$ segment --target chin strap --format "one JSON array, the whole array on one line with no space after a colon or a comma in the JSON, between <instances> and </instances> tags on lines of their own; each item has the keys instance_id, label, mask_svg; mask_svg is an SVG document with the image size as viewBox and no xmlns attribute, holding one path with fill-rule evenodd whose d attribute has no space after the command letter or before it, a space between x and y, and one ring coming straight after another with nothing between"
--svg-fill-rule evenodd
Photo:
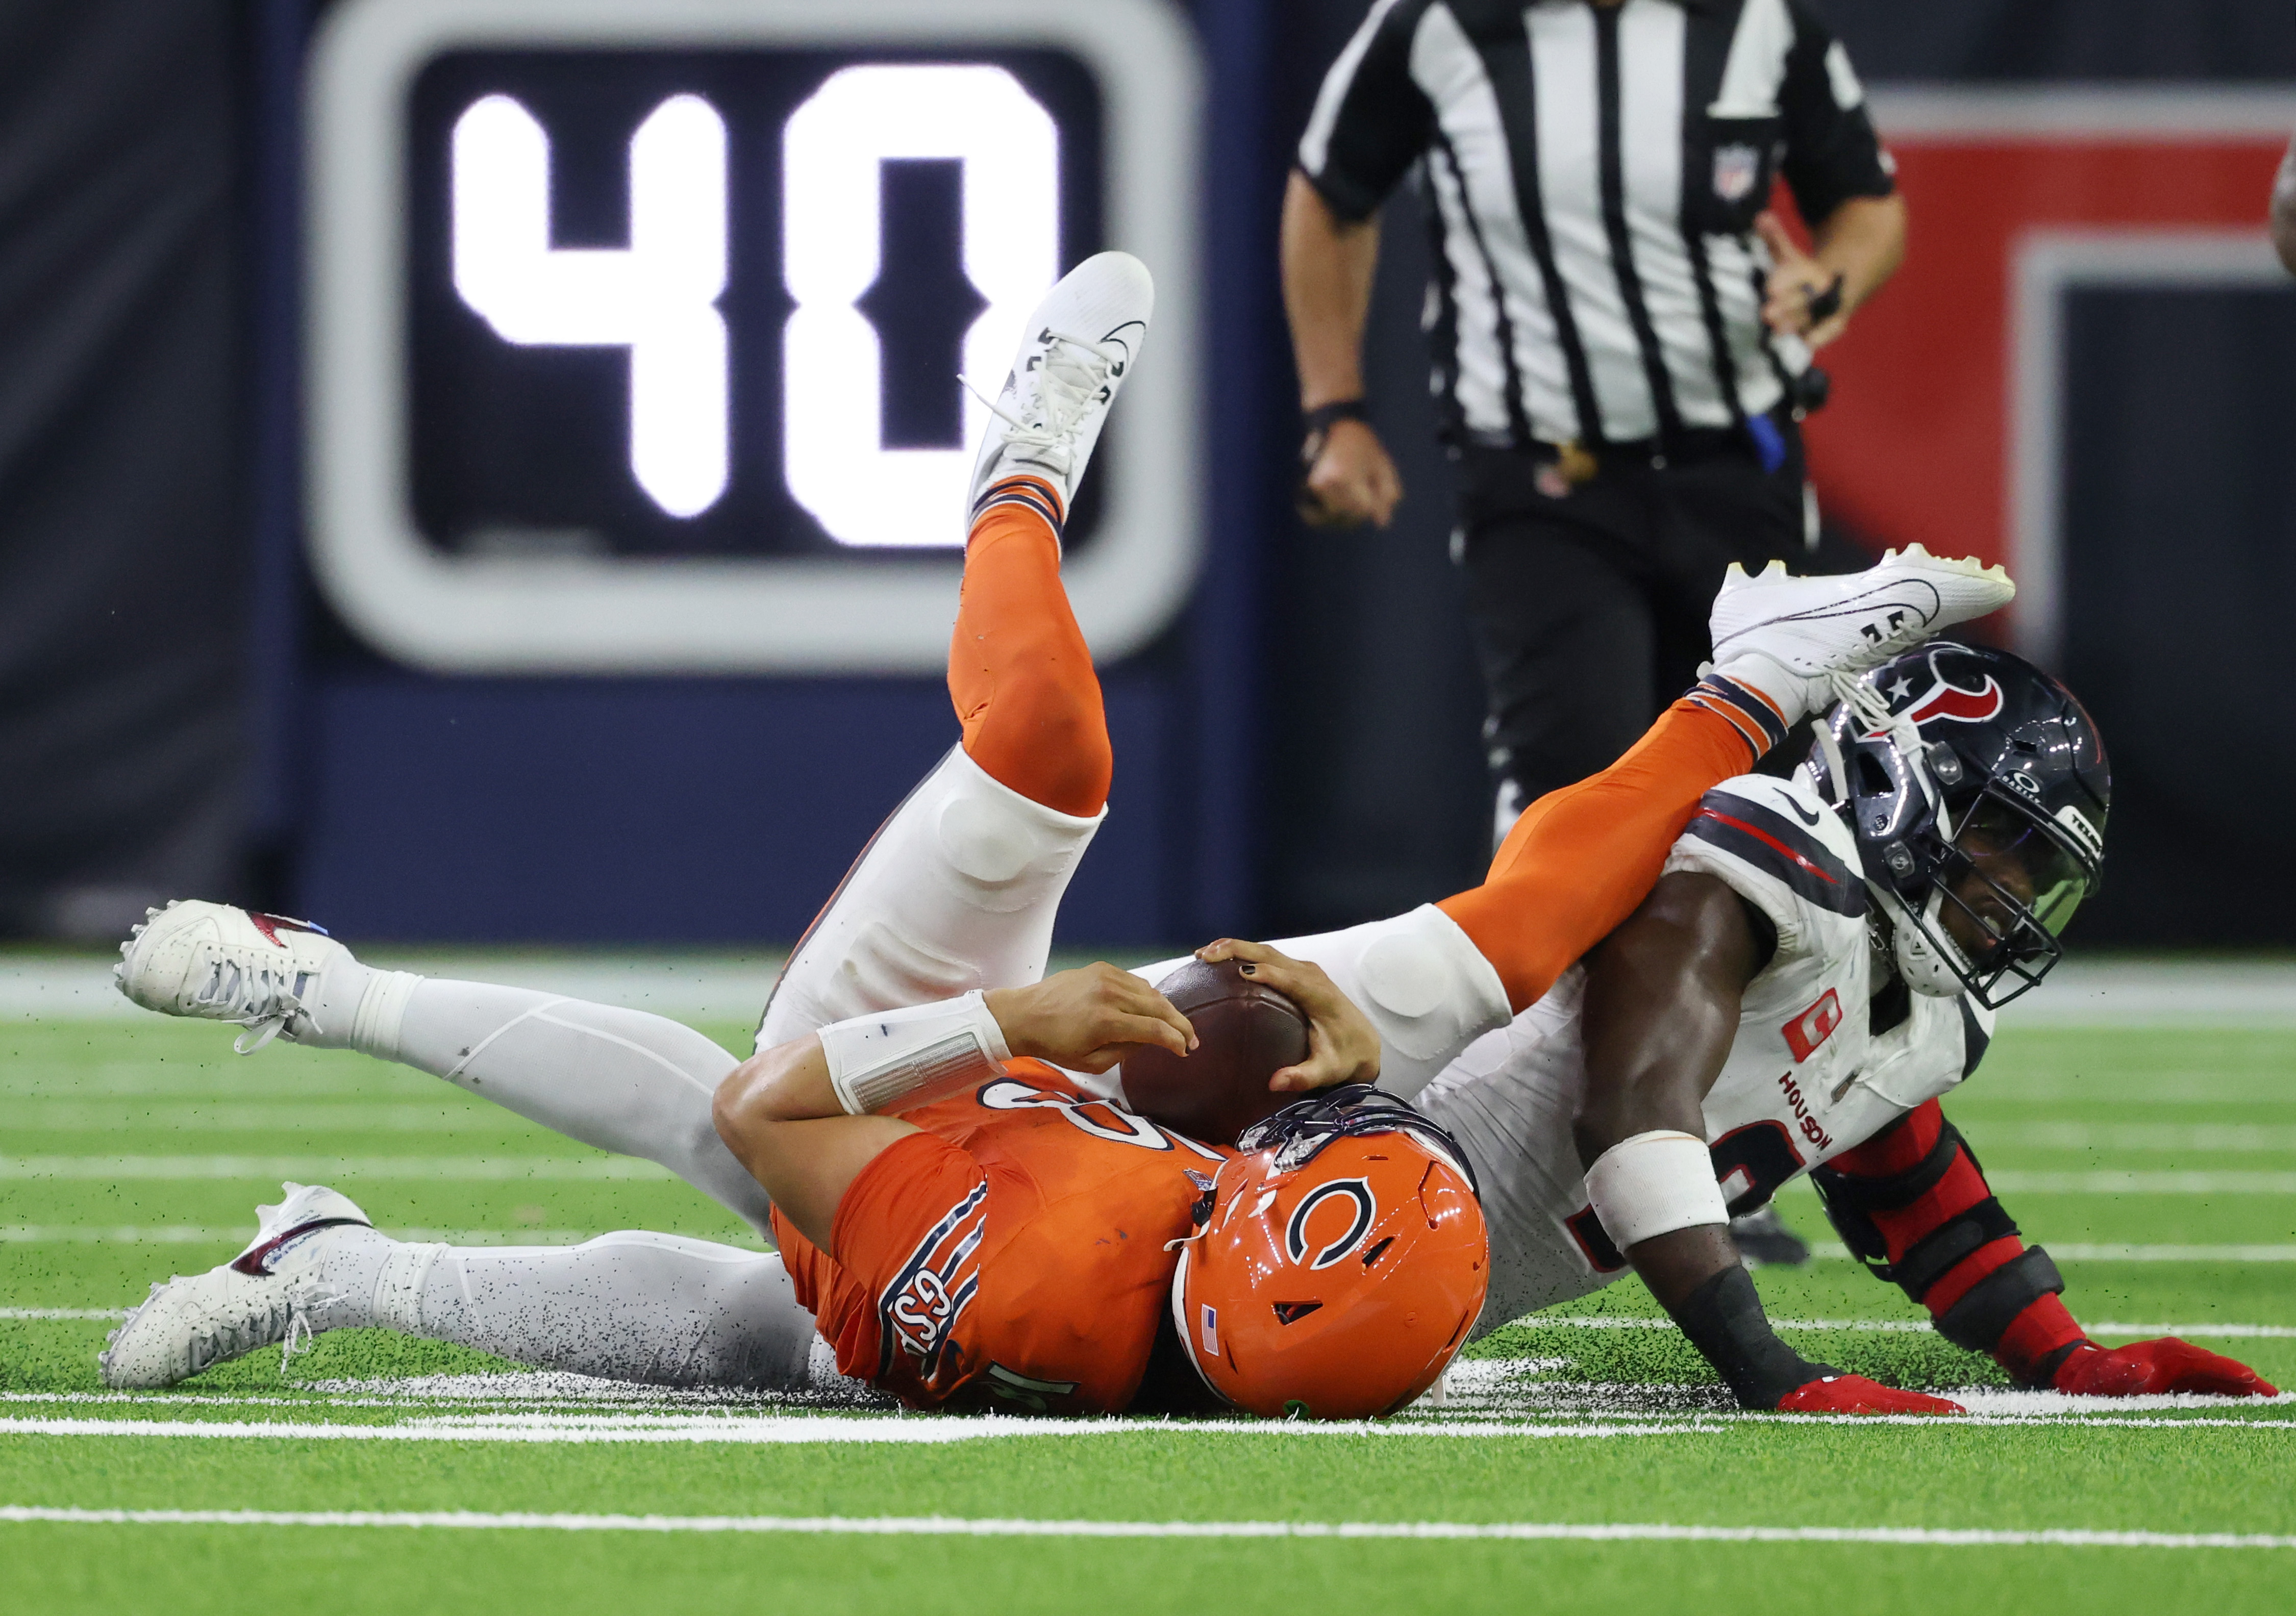
<instances>
[{"instance_id":1,"label":"chin strap","mask_svg":"<svg viewBox=\"0 0 2296 1616\"><path fill-rule=\"evenodd\" d=\"M1931 1313L1940 1334L1966 1350L1988 1353L2022 1385L2042 1384L2084 1334L2059 1298L2065 1282L2044 1248L2025 1246L2017 1226L1986 1184L1980 1163L1933 1099L1874 1139L1812 1171L1830 1220L1844 1242L1878 1278L1896 1283Z\"/></svg>"}]
</instances>

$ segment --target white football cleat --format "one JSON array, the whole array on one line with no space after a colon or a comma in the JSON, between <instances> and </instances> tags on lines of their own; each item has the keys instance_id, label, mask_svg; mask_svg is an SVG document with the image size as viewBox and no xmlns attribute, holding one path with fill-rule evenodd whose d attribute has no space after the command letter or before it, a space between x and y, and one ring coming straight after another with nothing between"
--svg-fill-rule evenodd
<instances>
[{"instance_id":1,"label":"white football cleat","mask_svg":"<svg viewBox=\"0 0 2296 1616\"><path fill-rule=\"evenodd\" d=\"M1138 361L1154 306L1153 281L1144 265L1128 254L1111 250L1086 259L1063 276L1037 306L1000 394L989 405L996 417L985 432L971 484L969 520L1001 496L1021 501L1025 491L1002 489L1014 477L1037 478L1055 490L1059 509L1046 513L1057 532L1065 518L1118 391Z\"/></svg>"},{"instance_id":2,"label":"white football cleat","mask_svg":"<svg viewBox=\"0 0 2296 1616\"><path fill-rule=\"evenodd\" d=\"M1870 569L1846 575L1807 577L1790 576L1780 560L1752 576L1734 562L1713 604L1710 624L1716 662L1743 654L1759 655L1803 677L1866 671L1944 629L1997 610L2013 599L2015 586L2003 568L1964 559L1934 558L1917 543L1888 552Z\"/></svg>"},{"instance_id":3,"label":"white football cleat","mask_svg":"<svg viewBox=\"0 0 2296 1616\"><path fill-rule=\"evenodd\" d=\"M307 1300L290 1279L269 1271L266 1260L289 1241L323 1228L345 1225L373 1227L365 1213L348 1198L327 1188L287 1182L281 1204L258 1207L258 1235L236 1258L201 1275L153 1285L149 1295L109 1337L97 1362L104 1384L115 1390L161 1388L174 1384L215 1365L273 1344L290 1348L298 1331L309 1329L303 1317Z\"/></svg>"},{"instance_id":4,"label":"white football cleat","mask_svg":"<svg viewBox=\"0 0 2296 1616\"><path fill-rule=\"evenodd\" d=\"M1833 701L1833 677L1861 673L1947 628L1998 610L2013 598L2016 587L2003 568L1964 559L1932 557L1918 543L1890 551L1871 568L1853 574L1805 577L1789 575L1782 560L1751 576L1732 563L1714 602L1710 624L1717 666L1743 657L1759 657L1800 685L1808 712L1820 712ZM1757 681L1767 692L1775 681Z\"/></svg>"},{"instance_id":5,"label":"white football cleat","mask_svg":"<svg viewBox=\"0 0 2296 1616\"><path fill-rule=\"evenodd\" d=\"M165 1014L232 1022L247 1029L234 1044L240 1054L252 1053L284 1030L291 1041L315 1030L307 1005L320 974L338 961L353 961L348 950L308 922L203 901L175 901L148 915L124 943L113 976L122 993L139 1005Z\"/></svg>"}]
</instances>

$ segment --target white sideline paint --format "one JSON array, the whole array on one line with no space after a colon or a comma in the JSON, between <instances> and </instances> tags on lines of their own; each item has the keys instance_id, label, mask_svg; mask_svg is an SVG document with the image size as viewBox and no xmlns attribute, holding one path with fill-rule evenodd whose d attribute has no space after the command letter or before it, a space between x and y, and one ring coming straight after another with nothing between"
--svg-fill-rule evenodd
<instances>
[{"instance_id":1,"label":"white sideline paint","mask_svg":"<svg viewBox=\"0 0 2296 1616\"><path fill-rule=\"evenodd\" d=\"M2296 1154L2296 1125L2282 1123L2100 1123L2072 1120L2037 1120L2020 1122L1988 1121L1974 1126L1979 1138L1988 1151L1998 1148L2072 1153L2118 1152L2151 1155Z\"/></svg>"},{"instance_id":2,"label":"white sideline paint","mask_svg":"<svg viewBox=\"0 0 2296 1616\"><path fill-rule=\"evenodd\" d=\"M2296 1326L2225 1323L2138 1324L2103 1322L2084 1326L2089 1334L2145 1337L2162 1335L2257 1338L2296 1338ZM1775 1329L1784 1331L1886 1333L1925 1333L1934 1327L1928 1319L1807 1319L1775 1318L1769 1321ZM1608 1330L1672 1330L1677 1327L1669 1318L1604 1316L1531 1316L1515 1322L1526 1326Z\"/></svg>"},{"instance_id":3,"label":"white sideline paint","mask_svg":"<svg viewBox=\"0 0 2296 1616\"><path fill-rule=\"evenodd\" d=\"M1190 1423L1134 1419L1029 1419L993 1415L854 1417L830 1416L595 1416L504 1414L416 1420L385 1425L271 1422L217 1422L0 1417L0 1435L433 1442L709 1444L768 1445L836 1443L932 1445L1015 1437L1182 1435L1296 1437L1595 1438L1695 1434L1719 1428L1683 1423L1539 1424L1494 1421L1456 1423L1254 1421Z\"/></svg>"},{"instance_id":4,"label":"white sideline paint","mask_svg":"<svg viewBox=\"0 0 2296 1616\"><path fill-rule=\"evenodd\" d=\"M369 1156L365 1157L139 1155L111 1156L53 1155L0 1157L0 1180L33 1179L99 1181L212 1179L258 1181L352 1182L364 1179L482 1180L672 1180L675 1175L653 1163L627 1156ZM2254 1195L2296 1196L2296 1171L2067 1171L2007 1170L1988 1173L1988 1185L1998 1192L2031 1194L2194 1196Z\"/></svg>"},{"instance_id":5,"label":"white sideline paint","mask_svg":"<svg viewBox=\"0 0 2296 1616\"><path fill-rule=\"evenodd\" d=\"M2285 1027L2296 1024L2296 964L2278 959L2202 959L2160 958L2084 962L2076 957L2052 972L2041 986L2003 1011L2004 1028L2172 1025Z\"/></svg>"},{"instance_id":6,"label":"white sideline paint","mask_svg":"<svg viewBox=\"0 0 2296 1616\"><path fill-rule=\"evenodd\" d=\"M2296 1171L2066 1171L2009 1170L1987 1172L1988 1185L1997 1193L2032 1194L2191 1196L2261 1195L2296 1196Z\"/></svg>"},{"instance_id":7,"label":"white sideline paint","mask_svg":"<svg viewBox=\"0 0 2296 1616\"><path fill-rule=\"evenodd\" d=\"M27 1098L10 1115L11 1133L95 1133L134 1130L149 1132L288 1133L303 1139L335 1133L396 1133L452 1134L520 1124L469 1105L459 1091L443 1088L424 1100L348 1102L288 1097L291 1103L217 1102L186 1097L179 1103L158 1106L59 1098L45 1093Z\"/></svg>"},{"instance_id":8,"label":"white sideline paint","mask_svg":"<svg viewBox=\"0 0 2296 1616\"><path fill-rule=\"evenodd\" d=\"M2085 1326L2091 1334L2142 1337L2165 1335L2274 1339L2296 1338L2296 1326L2222 1322L2146 1324L2103 1322ZM1929 1320L1897 1319L1777 1319L1771 1320L1774 1329L1813 1332L1923 1333L1933 1327ZM1529 1326L1611 1330L1671 1330L1677 1326L1668 1318L1599 1316L1532 1316L1518 1322ZM118 1320L127 1317L126 1309L0 1308L0 1319L45 1320ZM406 1237L436 1238L430 1231L414 1231Z\"/></svg>"},{"instance_id":9,"label":"white sideline paint","mask_svg":"<svg viewBox=\"0 0 2296 1616\"><path fill-rule=\"evenodd\" d=\"M530 1156L373 1156L365 1157L209 1155L32 1156L0 1158L0 1180L29 1179L114 1181L205 1179L332 1182L370 1179L480 1180L674 1180L674 1174L652 1161L603 1154L590 1158Z\"/></svg>"},{"instance_id":10,"label":"white sideline paint","mask_svg":"<svg viewBox=\"0 0 2296 1616\"><path fill-rule=\"evenodd\" d=\"M2281 1263L2296 1261L2296 1245L2143 1245L2062 1243L2048 1240L2045 1245L2052 1257L2062 1261L2121 1261L2178 1263ZM1821 1260L1854 1260L1847 1248L1830 1242L1814 1243L1813 1257Z\"/></svg>"},{"instance_id":11,"label":"white sideline paint","mask_svg":"<svg viewBox=\"0 0 2296 1616\"><path fill-rule=\"evenodd\" d=\"M0 1225L0 1244L215 1245L234 1249L245 1245L252 1231L249 1224L227 1229L196 1226ZM386 1232L403 1241L480 1246L577 1245L605 1231L537 1228L438 1229L394 1226ZM712 1231L701 1236L729 1244L754 1238L747 1231Z\"/></svg>"},{"instance_id":12,"label":"white sideline paint","mask_svg":"<svg viewBox=\"0 0 2296 1616\"><path fill-rule=\"evenodd\" d=\"M184 1225L132 1226L0 1224L0 1244L81 1244L243 1245L250 1231L246 1225L228 1228ZM2046 1248L2059 1261L2122 1261L2170 1263L2296 1263L2296 1245L2153 1245L2063 1243L2050 1241ZM580 1244L603 1229L504 1228L453 1229L394 1226L386 1232L404 1241L469 1245L537 1245ZM1814 1241L1813 1258L1823 1261L1851 1261L1851 1254L1836 1242ZM741 1230L672 1230L737 1245L751 1237Z\"/></svg>"},{"instance_id":13,"label":"white sideline paint","mask_svg":"<svg viewBox=\"0 0 2296 1616\"><path fill-rule=\"evenodd\" d=\"M578 953L556 956L531 952L413 952L383 950L361 958L371 966L444 977L540 989L596 1002L644 1010L685 1021L754 1022L784 957L777 951L749 955L714 953ZM150 1015L120 994L111 978L111 958L25 954L0 960L0 1019L141 1019Z\"/></svg>"},{"instance_id":14,"label":"white sideline paint","mask_svg":"<svg viewBox=\"0 0 2296 1616\"><path fill-rule=\"evenodd\" d=\"M2187 1025L2279 1027L2296 1025L2296 965L2284 960L2150 958L2085 962L2076 955L2004 1014L2006 1027ZM697 1022L753 1023L781 964L781 954L655 953L413 952L383 950L363 958L370 966L532 988ZM0 1019L137 1019L147 1015L120 995L111 981L110 958L21 953L0 960ZM1055 967L1083 963L1085 956L1062 955Z\"/></svg>"},{"instance_id":15,"label":"white sideline paint","mask_svg":"<svg viewBox=\"0 0 2296 1616\"><path fill-rule=\"evenodd\" d=\"M549 1514L109 1510L0 1506L0 1522L22 1523L480 1530L1008 1538L1670 1541L1755 1543L1837 1543L1882 1546L2204 1549L2283 1549L2296 1547L2296 1537L2259 1534L2177 1534L2135 1530L1718 1526L1654 1523L1387 1522L1177 1522L917 1517L681 1516Z\"/></svg>"},{"instance_id":16,"label":"white sideline paint","mask_svg":"<svg viewBox=\"0 0 2296 1616\"><path fill-rule=\"evenodd\" d=\"M0 1309L0 1320L119 1320L127 1318L127 1310L111 1309L8 1307Z\"/></svg>"}]
</instances>

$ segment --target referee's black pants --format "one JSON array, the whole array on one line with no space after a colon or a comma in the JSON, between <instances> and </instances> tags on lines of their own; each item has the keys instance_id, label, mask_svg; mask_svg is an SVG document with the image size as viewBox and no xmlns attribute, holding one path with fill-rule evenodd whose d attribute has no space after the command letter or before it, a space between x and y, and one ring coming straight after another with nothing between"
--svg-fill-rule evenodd
<instances>
[{"instance_id":1,"label":"referee's black pants","mask_svg":"<svg viewBox=\"0 0 2296 1616\"><path fill-rule=\"evenodd\" d=\"M1574 487L1562 483L1553 451L1462 447L1458 557L1466 573L1471 629L1489 703L1483 735L1497 788L1496 834L1531 800L1604 769L1636 741L1662 708L1695 681L1697 667L1710 657L1708 616L1728 563L1738 561L1752 572L1778 557L1800 572L1809 550L1800 433L1784 422L1787 455L1775 470L1764 471L1751 445L1734 434L1701 434L1702 445L1654 464L1651 449L1598 449L1596 475Z\"/></svg>"}]
</instances>

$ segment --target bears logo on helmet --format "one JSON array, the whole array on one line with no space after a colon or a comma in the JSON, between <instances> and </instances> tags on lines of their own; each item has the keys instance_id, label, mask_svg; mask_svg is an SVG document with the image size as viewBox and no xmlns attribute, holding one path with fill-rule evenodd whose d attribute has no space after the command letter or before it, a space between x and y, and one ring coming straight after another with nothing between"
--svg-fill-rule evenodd
<instances>
[{"instance_id":1,"label":"bears logo on helmet","mask_svg":"<svg viewBox=\"0 0 2296 1616\"><path fill-rule=\"evenodd\" d=\"M1174 1321L1190 1359L1210 1389L1231 1405L1265 1416L1300 1412L1317 1418L1362 1418L1390 1413L1419 1397L1446 1368L1480 1311L1488 1281L1488 1236L1471 1168L1448 1135L1404 1103L1365 1084L1350 1084L1299 1101L1247 1130L1214 1183L1201 1230L1184 1248L1173 1285Z\"/></svg>"},{"instance_id":2,"label":"bears logo on helmet","mask_svg":"<svg viewBox=\"0 0 2296 1616\"><path fill-rule=\"evenodd\" d=\"M1997 1008L2038 983L2062 956L2059 937L2079 904L2098 889L2111 794L2110 765L2090 716L2062 682L2002 650L1938 641L1867 672L1820 730L1808 766L1822 795L1839 807L1858 843L1867 886L1891 927L1894 958L1909 987L1938 996L1968 992L1980 1004Z\"/></svg>"}]
</instances>

